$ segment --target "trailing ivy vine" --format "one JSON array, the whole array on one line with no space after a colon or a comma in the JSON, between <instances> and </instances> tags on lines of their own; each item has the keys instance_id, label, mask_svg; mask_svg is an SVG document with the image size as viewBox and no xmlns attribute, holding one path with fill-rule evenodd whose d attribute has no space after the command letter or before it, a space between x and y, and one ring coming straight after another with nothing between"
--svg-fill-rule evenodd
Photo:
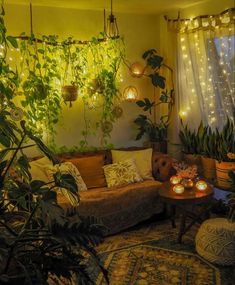
<instances>
[{"instance_id":1,"label":"trailing ivy vine","mask_svg":"<svg viewBox=\"0 0 235 285\"><path fill-rule=\"evenodd\" d=\"M84 115L85 127L81 134L81 137L78 148L83 149L89 148L89 136L99 136L101 146L108 145L108 140L113 127L113 124L118 117L113 110L118 106L120 98L118 88L118 83L120 80L120 68L124 55L124 44L122 39L110 39L100 40L105 36L102 34L94 38L85 45L77 43L70 37L63 41L59 41L57 36L43 36L37 40L34 35L27 37L23 34L17 39L9 36L8 39L12 44L10 55L15 60L9 61L9 64L14 63L10 68L14 69L17 63L17 72L11 74L16 77L16 82L17 94L21 95L17 101L23 107L27 125L35 134L44 139L46 133L47 143L54 144L56 124L59 120L62 113L63 103L61 92L62 87L66 85L75 85L78 89L79 96L82 100L84 107ZM96 122L93 118L97 118Z\"/></svg>"},{"instance_id":2,"label":"trailing ivy vine","mask_svg":"<svg viewBox=\"0 0 235 285\"><path fill-rule=\"evenodd\" d=\"M56 83L60 82L61 78L58 66L57 50L56 45L37 44L33 37L26 41L21 41L20 47L21 55L21 86L24 96L23 100L21 102L22 106L26 108L26 115L28 126L38 135L42 135L42 129L46 129L51 139L55 133L55 125L58 121L61 110L61 98L60 91ZM42 40L56 44L56 36L43 36Z\"/></svg>"}]
</instances>

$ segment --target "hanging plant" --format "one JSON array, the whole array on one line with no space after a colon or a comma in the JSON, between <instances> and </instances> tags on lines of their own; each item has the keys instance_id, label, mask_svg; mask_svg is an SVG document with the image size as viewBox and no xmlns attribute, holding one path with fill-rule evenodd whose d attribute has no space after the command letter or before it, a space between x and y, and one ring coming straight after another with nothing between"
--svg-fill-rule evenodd
<instances>
[{"instance_id":1,"label":"hanging plant","mask_svg":"<svg viewBox=\"0 0 235 285\"><path fill-rule=\"evenodd\" d=\"M70 102L69 106L72 107L72 102L76 101L78 96L78 90L79 86L82 86L81 78L80 73L82 69L81 68L78 62L77 63L78 59L79 50L76 46L71 44L72 40L72 38L71 37L62 43L62 49L61 58L64 64L63 70L63 74L62 89L61 88L62 96L63 98L65 103Z\"/></svg>"},{"instance_id":2,"label":"hanging plant","mask_svg":"<svg viewBox=\"0 0 235 285\"><path fill-rule=\"evenodd\" d=\"M66 85L62 86L62 96L65 102L70 102L70 107L72 107L72 102L77 100L78 94L78 87L74 85Z\"/></svg>"},{"instance_id":3,"label":"hanging plant","mask_svg":"<svg viewBox=\"0 0 235 285\"><path fill-rule=\"evenodd\" d=\"M23 39L18 40L20 49L15 62L19 62L17 69L19 70L19 81L16 74L8 72L19 84L17 91L20 96L21 104L24 108L27 127L41 138L47 133L48 143L52 143L55 135L55 125L58 121L61 113L62 105L63 100L72 102L77 99L78 93L81 97L84 104L84 114L85 128L81 134L84 138L79 142L82 148L87 148L89 144L88 137L100 135L100 141L103 147L109 143L105 138L110 138L110 133L101 126L106 122L113 124L120 115L113 111L118 104L120 98L118 88L118 82L120 79L120 68L124 55L124 48L123 41L119 39L112 40L108 39L104 42L100 41L100 36L93 39L85 45L81 45L75 41L69 38L62 42L58 42L57 36L44 36L40 39L36 39L33 35L29 38L22 35ZM1 89L7 95L7 84L1 81ZM12 41L14 48L17 43L14 37L9 37L9 41ZM14 96L9 92L9 97ZM43 135L42 130L46 130Z\"/></svg>"},{"instance_id":4,"label":"hanging plant","mask_svg":"<svg viewBox=\"0 0 235 285\"><path fill-rule=\"evenodd\" d=\"M33 37L26 41L21 41L20 49L22 58L21 63L22 74L25 74L21 78L21 87L25 98L21 102L22 106L26 108L27 112L26 111L27 124L38 136L42 137L42 129L45 129L50 137L50 141L53 141L53 137L55 133L55 125L58 121L61 110L61 97L58 89L56 85L61 80L57 54L58 52L56 45L57 36L43 36L42 39L45 44L37 43ZM46 40L56 44L54 45L45 45Z\"/></svg>"}]
</instances>

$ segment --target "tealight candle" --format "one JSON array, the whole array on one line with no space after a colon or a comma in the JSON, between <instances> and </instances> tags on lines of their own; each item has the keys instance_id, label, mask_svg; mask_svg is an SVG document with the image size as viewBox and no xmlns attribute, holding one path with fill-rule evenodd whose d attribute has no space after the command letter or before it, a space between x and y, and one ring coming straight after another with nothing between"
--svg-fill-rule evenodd
<instances>
[{"instance_id":1,"label":"tealight candle","mask_svg":"<svg viewBox=\"0 0 235 285\"><path fill-rule=\"evenodd\" d=\"M172 176L170 179L171 184L175 185L180 183L181 181L181 177L179 176Z\"/></svg>"},{"instance_id":2,"label":"tealight candle","mask_svg":"<svg viewBox=\"0 0 235 285\"><path fill-rule=\"evenodd\" d=\"M205 181L201 180L199 180L198 182L197 180L196 187L197 189L201 191L204 191L207 187L207 183Z\"/></svg>"},{"instance_id":3,"label":"tealight candle","mask_svg":"<svg viewBox=\"0 0 235 285\"><path fill-rule=\"evenodd\" d=\"M182 194L183 193L185 188L184 187L182 184L177 184L173 187L173 191L177 194Z\"/></svg>"}]
</instances>

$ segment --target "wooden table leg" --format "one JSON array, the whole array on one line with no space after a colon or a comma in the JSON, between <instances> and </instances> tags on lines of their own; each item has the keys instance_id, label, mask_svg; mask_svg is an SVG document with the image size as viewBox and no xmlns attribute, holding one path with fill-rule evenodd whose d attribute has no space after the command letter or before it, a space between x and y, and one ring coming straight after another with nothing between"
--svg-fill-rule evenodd
<instances>
[{"instance_id":1,"label":"wooden table leg","mask_svg":"<svg viewBox=\"0 0 235 285\"><path fill-rule=\"evenodd\" d=\"M182 237L185 232L186 218L186 214L183 210L180 215L180 225L179 229L178 240L177 238L178 243L182 243Z\"/></svg>"},{"instance_id":2,"label":"wooden table leg","mask_svg":"<svg viewBox=\"0 0 235 285\"><path fill-rule=\"evenodd\" d=\"M175 221L176 210L176 206L174 205L170 205L170 215L171 223L173 228L176 228Z\"/></svg>"}]
</instances>

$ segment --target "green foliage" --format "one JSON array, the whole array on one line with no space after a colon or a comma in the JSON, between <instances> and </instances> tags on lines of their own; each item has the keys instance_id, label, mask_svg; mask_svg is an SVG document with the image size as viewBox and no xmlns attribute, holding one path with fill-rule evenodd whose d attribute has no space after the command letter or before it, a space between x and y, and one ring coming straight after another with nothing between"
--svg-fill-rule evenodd
<instances>
[{"instance_id":1,"label":"green foliage","mask_svg":"<svg viewBox=\"0 0 235 285\"><path fill-rule=\"evenodd\" d=\"M153 122L150 118L145 115L140 114L135 120L134 122L138 127L139 132L138 133L136 137L136 141L140 139L146 134L151 142L161 142L166 140L167 138L167 131L168 123L165 119L167 118L163 116L162 116L159 123L157 123ZM155 104L154 102L149 102L151 101L147 98L143 99L145 100L140 100L135 103L145 111L148 111L151 115L151 111Z\"/></svg>"},{"instance_id":2,"label":"green foliage","mask_svg":"<svg viewBox=\"0 0 235 285\"><path fill-rule=\"evenodd\" d=\"M183 152L189 154L203 154L204 152L204 142L206 138L208 127L204 127L202 123L202 121L200 124L196 132L194 129L193 131L186 125L183 124L182 119L181 121L181 129L179 133L179 137L181 142Z\"/></svg>"},{"instance_id":3,"label":"green foliage","mask_svg":"<svg viewBox=\"0 0 235 285\"><path fill-rule=\"evenodd\" d=\"M21 122L22 130L18 130L16 125L10 120L6 113L5 122L15 126L12 132L4 131L11 144L11 148L1 145L4 149L0 152L8 155L3 158L0 164L0 255L1 262L0 269L0 284L12 284L16 282L24 284L49 284L50 280L58 281L61 277L70 280L77 279L77 284L94 284L89 275L86 269L85 264L88 254L95 262L96 266L103 272L108 284L107 272L103 267L98 257L94 248L101 240L103 228L94 218L81 218L76 210L65 212L56 202L56 194L55 187L61 187L65 188L70 192L77 195L78 191L75 180L71 175L58 173L54 176L55 180L48 183L36 180L32 180L29 170L29 164L27 156L23 153L25 146L23 145L27 136L55 163L59 162L43 143L28 130L25 127L25 123Z\"/></svg>"},{"instance_id":4,"label":"green foliage","mask_svg":"<svg viewBox=\"0 0 235 285\"><path fill-rule=\"evenodd\" d=\"M227 153L235 151L235 139L234 135L235 133L235 129L233 121L228 118L227 117L227 121L220 132L218 128L212 130L210 126L203 126L202 121L200 124L196 132L195 130L192 131L187 125L183 125L183 123L181 120L181 125L182 127L179 133L179 137L181 141L182 151L189 154L198 154L213 158L219 161L229 161Z\"/></svg>"},{"instance_id":5,"label":"green foliage","mask_svg":"<svg viewBox=\"0 0 235 285\"><path fill-rule=\"evenodd\" d=\"M76 284L94 284L86 267L86 260L89 255L97 267L102 271L107 282L107 273L100 261L94 248L101 240L103 228L95 218L81 218L76 209L66 212L56 203L56 187L65 187L69 193L78 195L78 189L73 176L56 173L54 181L46 182L31 179L28 157L23 153L26 148L36 145L54 164L58 162L56 158L38 137L28 128L25 122L21 121L19 126L13 119L19 118L12 112L17 110L12 100L18 85L18 74L12 71L6 61L7 44L15 45L15 41L11 38L5 36L6 30L1 12L0 20L0 42L3 47L3 56L0 56L0 76L1 80L0 97L0 222L0 284L48 284L52 282L58 284L61 278L70 282L75 279ZM33 99L39 104L41 97L48 97L47 91L51 90L44 75L39 82L42 89ZM30 145L27 144L28 139L34 142ZM39 49L37 53L44 54ZM40 70L40 65L34 70Z\"/></svg>"},{"instance_id":6,"label":"green foliage","mask_svg":"<svg viewBox=\"0 0 235 285\"><path fill-rule=\"evenodd\" d=\"M146 134L151 142L161 142L167 140L167 130L169 123L171 109L173 102L173 94L174 90L173 89L168 92L167 90L162 90L160 97L158 102L152 102L147 98L137 101L136 103L139 107L143 109L143 111L149 112L150 116L152 115L152 109L156 110L155 109L158 105L163 104L168 104L168 114L161 116L158 123L156 122L155 113L153 120L151 118L141 114L133 121L137 124L139 132L136 137L136 141L140 139ZM171 70L170 68L163 63L163 58L157 54L155 49L150 49L145 52L142 56L145 61L146 59L146 63L151 69L152 73L146 75L151 78L151 81L154 87L158 87L164 89L165 87L165 77L160 75L160 70L162 67L166 67Z\"/></svg>"},{"instance_id":7,"label":"green foliage","mask_svg":"<svg viewBox=\"0 0 235 285\"><path fill-rule=\"evenodd\" d=\"M97 131L101 132L101 142L107 144L111 131L103 130L102 125L106 122L115 123L116 118L112 111L115 105L117 105L119 100L118 82L120 79L119 69L124 57L124 45L121 39L104 39L104 35L100 34L85 45L74 40L70 37L61 42L56 35L43 36L38 39L33 35L27 38L23 32L19 41L14 37L7 35L3 17L5 11L2 11L0 22L0 43L4 48L0 60L0 103L6 103L6 100L12 100L14 95L21 95L21 97L16 99L16 103L20 100L25 112L24 112L27 128L33 131L41 139L45 134L48 142L53 144L55 136L55 126L60 118L63 100L61 94L61 88L65 85L74 85L78 87L78 92L81 96L84 104L84 112L85 128L82 132L83 139L80 144L88 148L88 141L87 137L91 135L97 135ZM14 60L14 67L4 63L10 46L13 50L10 55ZM14 72L15 65L17 65L17 71ZM96 112L95 116L90 112ZM94 118L98 118L96 122Z\"/></svg>"},{"instance_id":8,"label":"green foliage","mask_svg":"<svg viewBox=\"0 0 235 285\"><path fill-rule=\"evenodd\" d=\"M27 41L21 41L20 47L20 51L22 59L20 66L20 68L25 77L21 77L21 83L20 87L24 95L23 99L21 102L22 106L26 108L27 112L25 114L27 121L27 126L37 134L41 139L43 134L42 129L47 130L49 136L52 140L55 133L55 125L58 121L61 111L61 103L62 103L60 91L55 83L60 80L60 72L58 68L59 64L58 60L56 43L57 37L53 36L43 36L42 38L43 42L50 41L51 45L41 44L36 42L34 36Z\"/></svg>"}]
</instances>

